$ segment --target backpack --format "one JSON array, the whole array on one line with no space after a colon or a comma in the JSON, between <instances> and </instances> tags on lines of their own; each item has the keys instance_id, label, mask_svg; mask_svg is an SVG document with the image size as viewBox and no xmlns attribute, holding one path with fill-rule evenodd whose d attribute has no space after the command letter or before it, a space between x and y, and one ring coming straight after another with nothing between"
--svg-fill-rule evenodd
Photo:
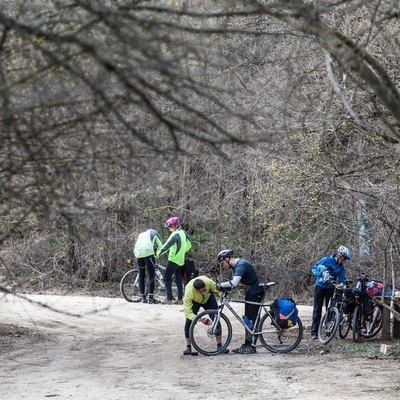
<instances>
[{"instance_id":1,"label":"backpack","mask_svg":"<svg viewBox=\"0 0 400 400\"><path fill-rule=\"evenodd\" d=\"M279 298L275 299L271 306L271 310L276 321L281 328L289 328L296 325L297 321L298 311L296 304L292 298Z\"/></svg>"},{"instance_id":2,"label":"backpack","mask_svg":"<svg viewBox=\"0 0 400 400\"><path fill-rule=\"evenodd\" d=\"M184 264L181 269L182 276L184 284L186 285L191 279L195 278L199 275L199 271L197 266L196 266L194 261L186 259Z\"/></svg>"}]
</instances>

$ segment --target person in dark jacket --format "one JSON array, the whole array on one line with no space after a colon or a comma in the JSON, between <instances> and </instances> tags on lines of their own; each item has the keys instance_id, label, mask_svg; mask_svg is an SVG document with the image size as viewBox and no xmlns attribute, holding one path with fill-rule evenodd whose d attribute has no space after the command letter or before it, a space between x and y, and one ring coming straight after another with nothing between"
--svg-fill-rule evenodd
<instances>
[{"instance_id":1,"label":"person in dark jacket","mask_svg":"<svg viewBox=\"0 0 400 400\"><path fill-rule=\"evenodd\" d=\"M259 286L260 281L253 265L248 261L242 258L233 258L233 250L223 250L218 254L217 259L221 266L225 268L229 268L233 269L233 278L225 282L217 283L216 290L221 290L233 288L240 286L246 286L246 291L245 300L250 302L261 303L265 289ZM245 330L245 341L240 348L232 350L234 353L245 354L251 354L256 353L255 343L252 343L252 336ZM255 304L249 304L245 303L245 308L244 313L250 321L256 321L258 311L260 306Z\"/></svg>"}]
</instances>

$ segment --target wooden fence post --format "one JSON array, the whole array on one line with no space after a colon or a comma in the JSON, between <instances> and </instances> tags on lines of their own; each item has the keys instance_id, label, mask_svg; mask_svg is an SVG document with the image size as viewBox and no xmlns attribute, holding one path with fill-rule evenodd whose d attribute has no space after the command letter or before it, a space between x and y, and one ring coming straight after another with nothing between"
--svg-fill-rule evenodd
<instances>
[{"instance_id":1,"label":"wooden fence post","mask_svg":"<svg viewBox=\"0 0 400 400\"><path fill-rule=\"evenodd\" d=\"M392 338L396 339L400 338L400 322L398 319L394 318L393 321L393 325ZM393 306L395 311L400 312L400 306L396 303L398 302L393 302Z\"/></svg>"},{"instance_id":2,"label":"wooden fence post","mask_svg":"<svg viewBox=\"0 0 400 400\"><path fill-rule=\"evenodd\" d=\"M389 340L391 339L390 328L390 311L388 308L384 307L383 308L382 313L383 313L382 332L382 340Z\"/></svg>"}]
</instances>

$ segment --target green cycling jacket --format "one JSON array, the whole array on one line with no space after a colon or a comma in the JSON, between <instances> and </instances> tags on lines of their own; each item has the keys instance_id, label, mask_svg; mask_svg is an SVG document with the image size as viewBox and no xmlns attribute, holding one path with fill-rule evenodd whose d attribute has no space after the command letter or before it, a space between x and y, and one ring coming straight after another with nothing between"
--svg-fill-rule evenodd
<instances>
[{"instance_id":1,"label":"green cycling jacket","mask_svg":"<svg viewBox=\"0 0 400 400\"><path fill-rule=\"evenodd\" d=\"M185 262L185 256L186 252L190 250L192 246L191 241L187 234L179 228L170 234L168 239L162 248L157 252L156 256L159 257L169 251L168 257L168 261L173 262L179 266L183 266Z\"/></svg>"},{"instance_id":2,"label":"green cycling jacket","mask_svg":"<svg viewBox=\"0 0 400 400\"><path fill-rule=\"evenodd\" d=\"M193 302L204 305L208 300L213 293L219 297L221 292L216 289L216 283L208 277L204 276L200 276L193 279L185 286L185 294L183 302L184 306L185 317L192 321L195 317L197 315L193 313ZM206 292L200 292L193 287L193 282L198 279L202 280L206 286Z\"/></svg>"}]
</instances>

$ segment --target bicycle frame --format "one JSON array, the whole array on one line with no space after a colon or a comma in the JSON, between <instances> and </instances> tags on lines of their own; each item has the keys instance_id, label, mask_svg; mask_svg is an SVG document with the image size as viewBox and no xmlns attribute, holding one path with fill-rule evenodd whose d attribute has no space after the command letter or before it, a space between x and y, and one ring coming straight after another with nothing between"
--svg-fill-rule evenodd
<instances>
[{"instance_id":1,"label":"bicycle frame","mask_svg":"<svg viewBox=\"0 0 400 400\"><path fill-rule=\"evenodd\" d=\"M252 337L252 343L254 344L256 341L256 337L266 331L256 332L258 327L262 316L263 311L270 316L275 331L276 329L283 330L276 321L274 317L269 310L272 304L273 303L265 303L264 299L269 288L275 285L275 283L270 283L269 285L265 283L263 297L261 303L249 301L236 299L227 299L228 292L223 292L220 299L220 304L218 308L218 317L213 320L211 327L212 333L217 333L217 326L220 319L220 316L223 311L225 307L230 311L245 329ZM260 306L258 312L256 320L253 323L253 329L249 328L248 326L234 309L231 305L230 302L245 304L249 304L256 305Z\"/></svg>"}]
</instances>

